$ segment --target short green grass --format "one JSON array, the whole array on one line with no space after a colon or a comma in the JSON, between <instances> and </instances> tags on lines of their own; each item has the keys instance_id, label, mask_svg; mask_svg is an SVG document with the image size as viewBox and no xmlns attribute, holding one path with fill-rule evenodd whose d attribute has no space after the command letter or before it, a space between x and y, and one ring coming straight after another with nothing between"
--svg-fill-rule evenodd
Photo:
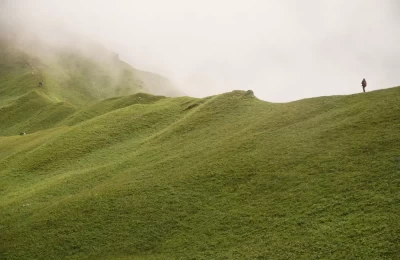
<instances>
[{"instance_id":1,"label":"short green grass","mask_svg":"<svg viewBox=\"0 0 400 260\"><path fill-rule=\"evenodd\" d=\"M26 52L7 41L2 40L0 35L0 120L1 124L0 135L13 135L23 132L31 133L60 125L61 121L67 120L71 123L78 122L99 113L105 112L116 107L130 104L130 99L122 98L117 103L107 102L100 104L96 103L108 98L126 96L142 92L177 94L178 93L171 84L158 75L144 72L135 69L119 59L116 55L105 50L96 54L62 48L57 48L35 43L40 46L38 53L32 51ZM79 115L75 115L76 111L80 111ZM75 118L69 118L72 114ZM107 108L108 103L111 107ZM85 113L92 110L89 114Z\"/></svg>"},{"instance_id":2,"label":"short green grass","mask_svg":"<svg viewBox=\"0 0 400 260\"><path fill-rule=\"evenodd\" d=\"M201 99L187 97L171 98L138 94L84 104L67 102L63 96L51 91L11 89L2 76L0 106L0 259L398 259L400 255L400 101L400 87L347 96L320 97L281 104L263 102L242 90ZM23 72L23 66L17 66L22 72L8 77L7 82L22 80L21 88L33 87ZM32 129L25 137L17 135L25 127Z\"/></svg>"},{"instance_id":3,"label":"short green grass","mask_svg":"<svg viewBox=\"0 0 400 260\"><path fill-rule=\"evenodd\" d=\"M336 259L340 258L395 259L399 256L400 214L400 183L398 159L400 152L400 87L358 95L316 98L284 104L266 103L239 91L205 99L179 98L156 98L145 94L108 100L76 113L75 123L66 120L64 125L22 136L0 137L0 257L6 259L258 259Z\"/></svg>"}]
</instances>

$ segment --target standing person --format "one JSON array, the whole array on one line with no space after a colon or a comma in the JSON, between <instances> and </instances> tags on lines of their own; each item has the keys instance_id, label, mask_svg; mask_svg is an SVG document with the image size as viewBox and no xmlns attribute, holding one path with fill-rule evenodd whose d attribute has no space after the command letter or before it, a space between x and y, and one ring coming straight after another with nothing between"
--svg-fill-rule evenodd
<instances>
[{"instance_id":1,"label":"standing person","mask_svg":"<svg viewBox=\"0 0 400 260\"><path fill-rule=\"evenodd\" d=\"M366 78L364 78L361 83L361 84L363 88L363 92L365 92L365 89L367 85L367 83L365 79Z\"/></svg>"}]
</instances>

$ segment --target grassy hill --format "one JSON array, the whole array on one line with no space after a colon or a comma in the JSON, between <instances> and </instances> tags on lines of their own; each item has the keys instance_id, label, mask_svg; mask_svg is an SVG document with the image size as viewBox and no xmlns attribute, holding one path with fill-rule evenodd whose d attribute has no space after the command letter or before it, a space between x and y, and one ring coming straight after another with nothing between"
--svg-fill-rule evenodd
<instances>
[{"instance_id":1,"label":"grassy hill","mask_svg":"<svg viewBox=\"0 0 400 260\"><path fill-rule=\"evenodd\" d=\"M63 120L75 113L83 107L87 107L99 101L112 97L125 96L141 92L174 96L181 94L167 80L158 75L137 70L119 59L118 55L92 43L80 42L69 45L64 45L46 42L36 39L21 39L17 37L4 37L0 34L0 121L2 125L0 129L0 135L11 135L16 134L20 131L33 132L56 126Z\"/></svg>"},{"instance_id":2,"label":"grassy hill","mask_svg":"<svg viewBox=\"0 0 400 260\"><path fill-rule=\"evenodd\" d=\"M45 88L35 88L36 81L29 76L29 68L22 62L12 74L0 74L0 198L0 259L335 259L397 259L400 255L400 102L400 87L348 96L321 97L280 104L265 102L242 90L202 99L185 97L169 98L142 93L104 100L88 103L82 102L83 91L69 92L71 96ZM31 129L25 137L17 134L25 129ZM25 93L25 88L34 89ZM9 85L20 86L10 89Z\"/></svg>"}]
</instances>

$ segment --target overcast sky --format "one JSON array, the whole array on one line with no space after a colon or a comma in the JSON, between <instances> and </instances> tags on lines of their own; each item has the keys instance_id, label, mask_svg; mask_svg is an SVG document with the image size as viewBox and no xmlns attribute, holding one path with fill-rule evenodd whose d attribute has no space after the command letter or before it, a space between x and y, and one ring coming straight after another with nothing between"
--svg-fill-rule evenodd
<instances>
[{"instance_id":1,"label":"overcast sky","mask_svg":"<svg viewBox=\"0 0 400 260\"><path fill-rule=\"evenodd\" d=\"M26 24L39 24L43 26L54 26L82 34L103 44L120 55L125 60L137 68L159 73L169 78L187 94L191 96L201 97L239 89L252 89L260 99L275 102L284 102L309 97L357 93L362 91L361 81L364 76L368 82L367 91L400 85L400 1L396 0L80 0L34 0L11 0L0 14L8 20L21 19Z\"/></svg>"}]
</instances>

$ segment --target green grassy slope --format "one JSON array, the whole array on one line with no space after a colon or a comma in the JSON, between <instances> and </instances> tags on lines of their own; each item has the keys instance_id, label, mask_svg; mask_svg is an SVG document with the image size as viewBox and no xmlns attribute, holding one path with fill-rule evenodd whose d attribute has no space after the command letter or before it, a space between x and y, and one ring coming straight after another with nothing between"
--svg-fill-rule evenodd
<instances>
[{"instance_id":1,"label":"green grassy slope","mask_svg":"<svg viewBox=\"0 0 400 260\"><path fill-rule=\"evenodd\" d=\"M29 47L21 44L18 40L3 39L0 34L0 121L2 125L0 129L0 135L13 135L23 132L34 132L56 126L84 107L96 106L96 102L112 97L129 95L141 92L157 94L174 93L173 87L167 82L161 82L159 75L146 73L136 70L126 63L120 60L116 54L95 45L84 48L70 46L66 47L32 40ZM146 80L142 79L142 75L146 75Z\"/></svg>"},{"instance_id":2,"label":"green grassy slope","mask_svg":"<svg viewBox=\"0 0 400 260\"><path fill-rule=\"evenodd\" d=\"M46 60L43 68L45 77L44 82L45 88L50 88L51 95L56 97L57 99L66 101L77 106L85 105L91 102L100 100L116 96L121 96L136 93L141 91L145 91L145 85L135 76L135 72L133 68L117 59L111 57L104 60L97 60L104 57L88 57L78 51L65 50Z\"/></svg>"},{"instance_id":3,"label":"green grassy slope","mask_svg":"<svg viewBox=\"0 0 400 260\"><path fill-rule=\"evenodd\" d=\"M32 67L34 63L29 55L10 45L0 40L0 126L0 135L13 135L26 131L31 132L51 127L68 116L77 111L71 104L62 102L51 95L50 87L39 87L39 82L43 82L44 78L42 71Z\"/></svg>"},{"instance_id":4,"label":"green grassy slope","mask_svg":"<svg viewBox=\"0 0 400 260\"><path fill-rule=\"evenodd\" d=\"M142 94L107 100L81 108L41 131L23 136L0 136L0 259L291 259L336 259L340 258L395 259L400 256L400 202L400 87L356 95L313 98L284 104L266 103L240 90L200 100L188 97L166 98Z\"/></svg>"}]
</instances>

